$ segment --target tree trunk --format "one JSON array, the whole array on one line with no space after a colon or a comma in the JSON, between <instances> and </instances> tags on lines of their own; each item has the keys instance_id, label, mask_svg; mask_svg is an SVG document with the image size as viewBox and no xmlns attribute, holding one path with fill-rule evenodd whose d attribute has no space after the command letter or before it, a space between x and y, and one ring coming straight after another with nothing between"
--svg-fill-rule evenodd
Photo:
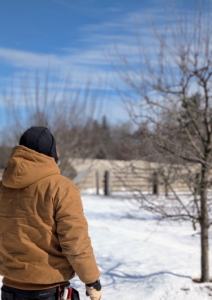
<instances>
[{"instance_id":1,"label":"tree trunk","mask_svg":"<svg viewBox=\"0 0 212 300\"><path fill-rule=\"evenodd\" d=\"M206 169L205 166L202 166L202 170L201 189L200 193L201 207L201 218L200 222L201 230L201 282L208 282L210 281L209 272L209 249L208 228L208 216L207 195L207 185L209 173Z\"/></svg>"}]
</instances>

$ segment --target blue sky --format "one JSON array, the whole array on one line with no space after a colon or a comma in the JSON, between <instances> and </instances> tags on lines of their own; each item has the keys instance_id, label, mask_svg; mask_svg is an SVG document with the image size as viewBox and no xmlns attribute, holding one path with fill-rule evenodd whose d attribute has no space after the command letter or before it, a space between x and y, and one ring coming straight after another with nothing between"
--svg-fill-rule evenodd
<instances>
[{"instance_id":1,"label":"blue sky","mask_svg":"<svg viewBox=\"0 0 212 300\"><path fill-rule=\"evenodd\" d=\"M73 1L69 0L17 0L1 0L0 20L1 32L1 47L25 51L30 51L45 54L63 54L71 48L78 50L90 44L94 40L90 40L89 35L98 31L98 26L106 25L104 30L102 27L102 35L116 34L119 26L123 26L123 19L132 13L150 9L152 1L132 1L126 0L120 1L86 0ZM102 42L97 39L97 43Z\"/></svg>"},{"instance_id":2,"label":"blue sky","mask_svg":"<svg viewBox=\"0 0 212 300\"><path fill-rule=\"evenodd\" d=\"M20 79L25 73L30 78L34 78L37 71L42 78L48 68L52 74L50 80L65 81L68 73L72 79L71 90L85 87L88 80L91 81L92 89L105 91L107 88L107 106L111 107L113 117L126 117L126 113L122 107L113 87L115 72L110 63L116 61L118 69L117 50L122 55L130 59L134 64L138 63L138 57L136 37L137 30L141 35L146 47L152 49L154 45L154 41L150 26L150 19L154 21L158 29L168 22L163 10L165 6L170 7L170 0L164 0L80 0L76 1L70 0L0 0L0 86L1 92L13 86L15 93L20 93ZM194 9L193 2L180 0L177 4L177 10ZM33 94L33 83L29 87Z\"/></svg>"},{"instance_id":3,"label":"blue sky","mask_svg":"<svg viewBox=\"0 0 212 300\"><path fill-rule=\"evenodd\" d=\"M40 68L42 69L49 65L53 68L59 67L73 70L75 66L92 71L102 66L107 67L108 63L105 59L104 53L113 49L116 43L123 47L124 39L129 37L135 29L136 23L148 13L150 13L154 2L150 1L112 1L97 0L93 1L47 0L17 0L0 0L1 7L0 14L0 50L1 76L8 75L15 71L27 69Z\"/></svg>"}]
</instances>

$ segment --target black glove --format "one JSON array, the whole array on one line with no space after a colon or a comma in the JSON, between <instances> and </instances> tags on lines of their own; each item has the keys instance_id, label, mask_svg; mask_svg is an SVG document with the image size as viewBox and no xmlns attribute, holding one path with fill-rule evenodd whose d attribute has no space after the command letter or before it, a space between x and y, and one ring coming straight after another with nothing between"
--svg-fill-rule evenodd
<instances>
[{"instance_id":1,"label":"black glove","mask_svg":"<svg viewBox=\"0 0 212 300\"><path fill-rule=\"evenodd\" d=\"M102 290L100 280L98 280L94 282L89 284L86 284L86 295L91 297L89 298L92 300L100 300L101 298Z\"/></svg>"}]
</instances>

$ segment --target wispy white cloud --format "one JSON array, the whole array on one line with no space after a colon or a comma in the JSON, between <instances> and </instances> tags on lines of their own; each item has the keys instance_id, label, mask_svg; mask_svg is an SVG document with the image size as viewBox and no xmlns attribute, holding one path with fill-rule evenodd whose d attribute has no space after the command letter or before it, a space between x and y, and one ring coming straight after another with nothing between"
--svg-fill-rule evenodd
<instances>
[{"instance_id":1,"label":"wispy white cloud","mask_svg":"<svg viewBox=\"0 0 212 300\"><path fill-rule=\"evenodd\" d=\"M49 64L53 63L54 66L58 66L61 65L61 60L56 55L52 54L40 54L33 52L28 52L24 51L5 48L0 47L0 58L3 63L6 63L15 67L28 68L37 68L42 67L46 68Z\"/></svg>"},{"instance_id":2,"label":"wispy white cloud","mask_svg":"<svg viewBox=\"0 0 212 300\"><path fill-rule=\"evenodd\" d=\"M148 29L149 24L146 15L146 11L142 11L140 12L131 12L122 16L120 16L118 20L110 22L103 22L99 24L88 25L81 27L82 37L80 41L84 43L82 50L75 48L65 49L66 53L58 55L50 53L46 54L4 48L0 48L0 59L2 63L6 63L12 66L24 69L25 68L31 69L36 68L45 68L50 65L51 68L72 69L75 71L75 66L78 70L80 66L80 71L85 74L92 72L91 68L96 71L97 69L102 70L106 66L110 67L110 63L105 58L104 53L109 52L114 59L116 55L115 47L120 53L135 60L139 58L134 55L138 53L138 47L136 37L136 26L139 27L139 31L145 45L154 45L154 41L153 36L149 34ZM151 11L152 16L156 15L160 9L156 8L152 8ZM67 1L61 0L57 2L66 5ZM117 9L112 7L110 9Z\"/></svg>"},{"instance_id":3,"label":"wispy white cloud","mask_svg":"<svg viewBox=\"0 0 212 300\"><path fill-rule=\"evenodd\" d=\"M124 110L120 108L120 104L118 100L115 96L115 90L114 86L118 85L120 90L127 88L117 76L116 70L111 65L115 64L117 69L123 67L121 57L125 57L125 63L129 63L137 69L142 68L139 47L144 47L154 62L157 49L157 43L151 28L150 20L152 19L157 25L157 31L163 30L164 21L163 6L157 5L152 5L151 9L146 9L139 11L131 11L120 16L115 20L82 26L79 31L81 37L79 40L83 46L80 48L65 48L63 54L58 54L48 53L48 54L26 51L4 48L0 47L0 62L14 67L16 71L14 75L14 80L16 84L24 72L27 72L33 81L35 69L45 73L48 68L52 71L54 77L59 83L66 80L67 74L71 73L71 83L66 87L71 90L75 90L81 88L86 87L88 81L92 81L91 89L104 91L105 87L105 83L107 83L107 90L112 93L113 102L108 102L113 109L115 115L124 115ZM68 5L68 1L56 1L63 5ZM133 78L139 82L140 79L139 74ZM33 84L30 84L29 89L33 93ZM107 10L116 10L116 7L111 7ZM126 74L131 71L125 70Z\"/></svg>"}]
</instances>

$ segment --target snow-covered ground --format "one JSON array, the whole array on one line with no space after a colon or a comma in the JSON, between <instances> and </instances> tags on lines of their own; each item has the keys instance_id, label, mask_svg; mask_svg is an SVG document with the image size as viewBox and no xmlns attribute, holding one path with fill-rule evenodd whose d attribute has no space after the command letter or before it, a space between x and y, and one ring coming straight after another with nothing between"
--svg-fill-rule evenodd
<instances>
[{"instance_id":1,"label":"snow-covered ground","mask_svg":"<svg viewBox=\"0 0 212 300\"><path fill-rule=\"evenodd\" d=\"M200 276L200 239L198 231L194 232L190 223L186 222L180 223L176 221L162 220L158 217L146 211L139 211L135 205L127 201L115 199L108 197L92 195L82 195L84 210L89 226L89 231L98 264L101 271L101 280L103 287L103 293L102 300L203 300L212 299L212 284L196 284L192 282L192 278L196 278ZM85 296L85 291L83 283L76 277L71 283L80 291L81 300L89 299Z\"/></svg>"},{"instance_id":2,"label":"snow-covered ground","mask_svg":"<svg viewBox=\"0 0 212 300\"><path fill-rule=\"evenodd\" d=\"M212 284L197 284L192 282L192 278L200 277L200 237L198 233L193 230L191 224L187 222L180 223L176 221L162 220L158 217L148 212L138 210L136 206L129 202L100 196L90 195L82 195L84 209L89 225L89 230L97 261L101 271L101 280L103 287L103 300L175 300L201 300L212 299ZM73 283L79 288L82 300L89 299L84 294L84 287L77 278Z\"/></svg>"}]
</instances>

